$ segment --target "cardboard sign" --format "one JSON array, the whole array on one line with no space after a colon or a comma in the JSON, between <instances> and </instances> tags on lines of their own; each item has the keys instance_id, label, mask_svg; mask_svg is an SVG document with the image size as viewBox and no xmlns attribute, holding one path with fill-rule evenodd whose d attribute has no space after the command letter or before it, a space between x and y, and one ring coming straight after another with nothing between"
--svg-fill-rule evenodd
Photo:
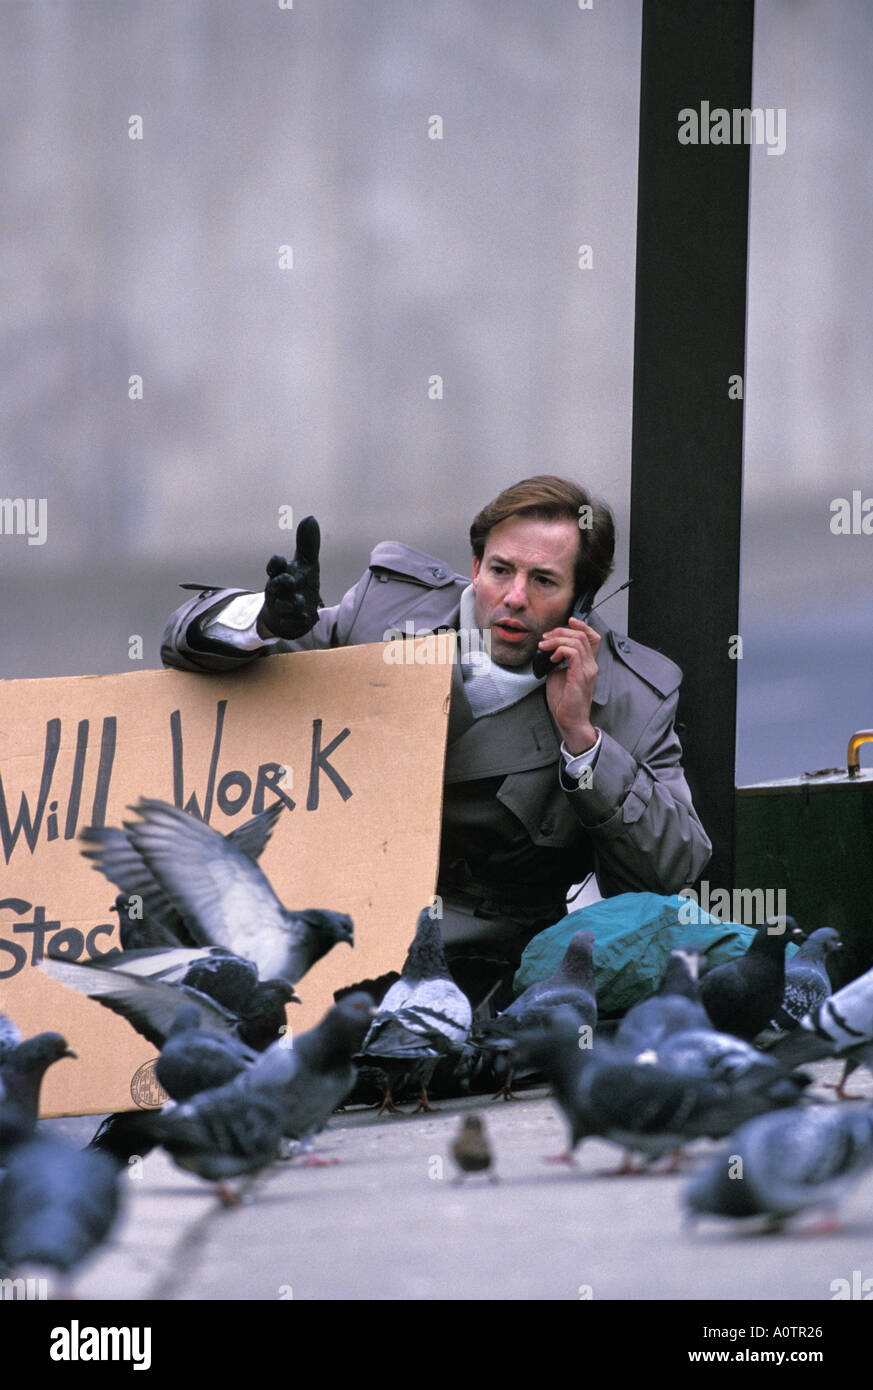
<instances>
[{"instance_id":1,"label":"cardboard sign","mask_svg":"<svg viewBox=\"0 0 873 1390\"><path fill-rule=\"evenodd\" d=\"M37 966L49 943L72 959L86 960L119 945L114 886L82 854L78 833L86 826L120 826L141 796L158 798L192 812L224 834L279 798L287 805L259 862L280 900L290 909L321 908L348 913L354 920L355 949L340 943L296 986L303 1003L287 1006L292 1036L317 1023L339 987L401 967L421 909L431 902L437 877L443 770L453 652L433 636L410 644L411 661L387 661L383 644L269 657L230 675L213 676L164 670L106 676L0 682L0 1011L14 1019L25 1037L44 1030L61 1031L80 1060L61 1060L48 1071L43 1090L44 1115L97 1113L160 1103L161 1095L151 1072L156 1050L123 1019L46 976Z\"/></svg>"}]
</instances>

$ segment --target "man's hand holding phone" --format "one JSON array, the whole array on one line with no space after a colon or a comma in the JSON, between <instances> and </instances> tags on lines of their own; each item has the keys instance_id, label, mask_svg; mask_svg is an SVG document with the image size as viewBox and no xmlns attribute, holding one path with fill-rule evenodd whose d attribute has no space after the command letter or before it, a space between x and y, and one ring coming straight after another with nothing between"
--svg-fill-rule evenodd
<instances>
[{"instance_id":1,"label":"man's hand holding phone","mask_svg":"<svg viewBox=\"0 0 873 1390\"><path fill-rule=\"evenodd\" d=\"M599 734L591 723L591 705L598 672L596 657L602 636L573 613L566 627L553 629L542 638L547 656L560 658L552 664L546 687L547 702L569 753L577 755L593 747Z\"/></svg>"}]
</instances>

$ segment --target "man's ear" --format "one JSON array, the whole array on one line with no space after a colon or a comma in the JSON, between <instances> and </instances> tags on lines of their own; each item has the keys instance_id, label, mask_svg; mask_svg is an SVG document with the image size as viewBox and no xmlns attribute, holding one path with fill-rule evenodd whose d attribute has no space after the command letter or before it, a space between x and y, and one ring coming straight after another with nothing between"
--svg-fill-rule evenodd
<instances>
[{"instance_id":1,"label":"man's ear","mask_svg":"<svg viewBox=\"0 0 873 1390\"><path fill-rule=\"evenodd\" d=\"M478 577L480 568L480 563L478 557L474 555L472 562L472 575L474 590L478 581Z\"/></svg>"}]
</instances>

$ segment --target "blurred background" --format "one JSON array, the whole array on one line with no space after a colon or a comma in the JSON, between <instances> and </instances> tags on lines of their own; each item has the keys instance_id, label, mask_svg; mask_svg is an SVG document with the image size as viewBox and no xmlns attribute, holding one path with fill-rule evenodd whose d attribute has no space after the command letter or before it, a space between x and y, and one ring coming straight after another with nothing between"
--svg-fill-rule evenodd
<instances>
[{"instance_id":1,"label":"blurred background","mask_svg":"<svg viewBox=\"0 0 873 1390\"><path fill-rule=\"evenodd\" d=\"M267 557L294 549L281 518L316 513L322 526L322 594L332 604L359 575L378 540L403 539L468 573L471 516L502 488L534 472L557 472L582 480L613 504L621 537L614 584L627 577L641 9L640 0L612 0L582 11L575 0L366 0L299 0L242 6L231 0L0 0L0 136L5 174L0 261L4 306L0 414L0 499L46 499L44 545L7 529L0 537L2 678L128 671L131 635L144 638L143 666L159 666L159 635L185 580L261 588ZM737 781L742 784L844 763L848 734L873 723L873 534L833 534L831 503L872 498L873 146L873 7L850 0L757 0L753 104L787 110L787 150L777 157L752 147ZM664 537L664 566L683 565L681 534ZM602 616L623 627L624 594ZM591 269L579 268L579 246L591 246Z\"/></svg>"}]
</instances>

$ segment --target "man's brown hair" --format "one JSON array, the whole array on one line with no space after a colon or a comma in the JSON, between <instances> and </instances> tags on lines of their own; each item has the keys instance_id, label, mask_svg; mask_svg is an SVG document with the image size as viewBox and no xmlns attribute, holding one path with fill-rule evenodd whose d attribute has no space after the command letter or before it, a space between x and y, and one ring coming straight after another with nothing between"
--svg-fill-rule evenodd
<instances>
[{"instance_id":1,"label":"man's brown hair","mask_svg":"<svg viewBox=\"0 0 873 1390\"><path fill-rule=\"evenodd\" d=\"M474 554L481 563L488 535L493 527L513 516L524 516L540 520L570 519L578 524L580 540L575 569L575 592L577 597L590 588L599 589L613 571L615 536L614 518L609 507L577 484L554 475L539 475L521 481L506 489L478 513L470 527L470 540Z\"/></svg>"}]
</instances>

